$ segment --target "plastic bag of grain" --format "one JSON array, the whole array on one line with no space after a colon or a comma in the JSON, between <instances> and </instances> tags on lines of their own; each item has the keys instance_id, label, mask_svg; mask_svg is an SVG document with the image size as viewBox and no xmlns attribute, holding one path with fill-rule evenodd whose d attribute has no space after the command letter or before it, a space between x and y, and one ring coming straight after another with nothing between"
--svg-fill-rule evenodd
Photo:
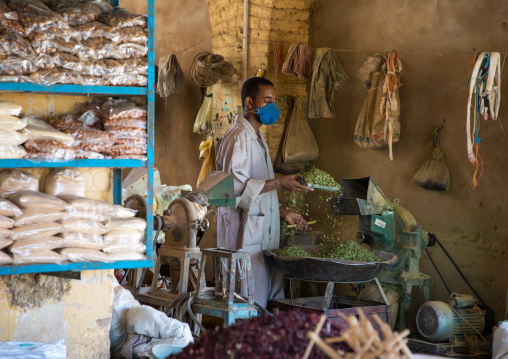
<instances>
[{"instance_id":1,"label":"plastic bag of grain","mask_svg":"<svg viewBox=\"0 0 508 359\"><path fill-rule=\"evenodd\" d=\"M2 228L6 229L14 227L14 220L5 216L0 215L0 228Z\"/></svg>"},{"instance_id":2,"label":"plastic bag of grain","mask_svg":"<svg viewBox=\"0 0 508 359\"><path fill-rule=\"evenodd\" d=\"M110 215L103 214L94 210L89 211L70 208L65 214L61 221L67 221L73 219L77 219L90 220L99 222L104 223L110 220Z\"/></svg>"},{"instance_id":3,"label":"plastic bag of grain","mask_svg":"<svg viewBox=\"0 0 508 359\"><path fill-rule=\"evenodd\" d=\"M13 203L20 208L24 209L29 208L41 208L64 211L66 210L67 206L66 202L56 197L47 194L29 190L23 190L25 191L18 192L10 196L9 195L9 200Z\"/></svg>"},{"instance_id":4,"label":"plastic bag of grain","mask_svg":"<svg viewBox=\"0 0 508 359\"><path fill-rule=\"evenodd\" d=\"M146 231L146 221L141 218L132 217L130 218L112 218L105 223L106 228L111 231L115 230L128 231Z\"/></svg>"},{"instance_id":5,"label":"plastic bag of grain","mask_svg":"<svg viewBox=\"0 0 508 359\"><path fill-rule=\"evenodd\" d=\"M0 265L12 264L12 257L5 253L0 251Z\"/></svg>"},{"instance_id":6,"label":"plastic bag of grain","mask_svg":"<svg viewBox=\"0 0 508 359\"><path fill-rule=\"evenodd\" d=\"M0 195L5 198L17 192L28 190L38 192L39 190L39 182L38 178L34 175L28 172L22 171L18 169L13 170L0 172Z\"/></svg>"},{"instance_id":7,"label":"plastic bag of grain","mask_svg":"<svg viewBox=\"0 0 508 359\"><path fill-rule=\"evenodd\" d=\"M144 254L140 253L130 252L126 252L128 253L119 253L107 254L110 261L120 261L139 260L143 260L147 258Z\"/></svg>"},{"instance_id":8,"label":"plastic bag of grain","mask_svg":"<svg viewBox=\"0 0 508 359\"><path fill-rule=\"evenodd\" d=\"M90 220L71 219L71 220L61 222L63 232L68 233L79 233L97 235L101 235L107 232L109 230L102 223Z\"/></svg>"},{"instance_id":9,"label":"plastic bag of grain","mask_svg":"<svg viewBox=\"0 0 508 359\"><path fill-rule=\"evenodd\" d=\"M9 115L0 115L0 128L3 130L19 131L24 129L25 128L27 124L27 118L21 119L15 116Z\"/></svg>"},{"instance_id":10,"label":"plastic bag of grain","mask_svg":"<svg viewBox=\"0 0 508 359\"><path fill-rule=\"evenodd\" d=\"M21 215L14 217L15 224L13 224L17 227L23 226L34 223L53 222L60 220L67 214L59 210L50 209L42 208L29 208L23 210Z\"/></svg>"},{"instance_id":11,"label":"plastic bag of grain","mask_svg":"<svg viewBox=\"0 0 508 359\"><path fill-rule=\"evenodd\" d=\"M28 137L24 134L20 132L10 130L6 130L0 129L0 145L6 146L7 145L18 145L22 144L27 141Z\"/></svg>"},{"instance_id":12,"label":"plastic bag of grain","mask_svg":"<svg viewBox=\"0 0 508 359\"><path fill-rule=\"evenodd\" d=\"M103 214L108 214L116 208L111 204L104 201L73 195L61 195L57 197L66 202L70 206L69 211L75 210L79 212L83 212Z\"/></svg>"},{"instance_id":13,"label":"plastic bag of grain","mask_svg":"<svg viewBox=\"0 0 508 359\"><path fill-rule=\"evenodd\" d=\"M9 240L13 238L14 234L11 229L1 228L0 229L0 239L9 239Z\"/></svg>"},{"instance_id":14,"label":"plastic bag of grain","mask_svg":"<svg viewBox=\"0 0 508 359\"><path fill-rule=\"evenodd\" d=\"M74 141L73 137L69 135L55 129L45 122L34 116L27 116L27 124L26 128L21 132L30 140L47 140L52 139L63 143L68 146L71 146Z\"/></svg>"},{"instance_id":15,"label":"plastic bag of grain","mask_svg":"<svg viewBox=\"0 0 508 359\"><path fill-rule=\"evenodd\" d=\"M53 169L47 177L45 184L45 192L53 196L66 195L73 195L80 196L84 197L85 193L85 181L83 176L81 172L76 169L65 168L63 169Z\"/></svg>"},{"instance_id":16,"label":"plastic bag of grain","mask_svg":"<svg viewBox=\"0 0 508 359\"><path fill-rule=\"evenodd\" d=\"M104 235L104 239L105 243L117 244L122 243L131 243L144 241L145 237L145 232L137 230L113 230L108 232Z\"/></svg>"},{"instance_id":17,"label":"plastic bag of grain","mask_svg":"<svg viewBox=\"0 0 508 359\"><path fill-rule=\"evenodd\" d=\"M17 240L32 238L35 238L52 236L61 232L62 228L61 224L54 222L47 222L45 223L34 223L27 225L15 228L11 230L12 234L12 239Z\"/></svg>"},{"instance_id":18,"label":"plastic bag of grain","mask_svg":"<svg viewBox=\"0 0 508 359\"><path fill-rule=\"evenodd\" d=\"M45 263L59 263L63 261L63 257L60 254L53 251L42 251L38 252L34 252L29 254L21 254L13 253L13 264L22 264Z\"/></svg>"},{"instance_id":19,"label":"plastic bag of grain","mask_svg":"<svg viewBox=\"0 0 508 359\"><path fill-rule=\"evenodd\" d=\"M0 238L0 249L1 249L8 247L11 243L12 245L13 240L11 239L4 238ZM0 253L2 253L1 251Z\"/></svg>"},{"instance_id":20,"label":"plastic bag of grain","mask_svg":"<svg viewBox=\"0 0 508 359\"><path fill-rule=\"evenodd\" d=\"M103 236L99 235L86 234L80 233L67 233L58 235L63 240L59 247L60 248L80 248L87 249L102 250L106 246L104 242Z\"/></svg>"},{"instance_id":21,"label":"plastic bag of grain","mask_svg":"<svg viewBox=\"0 0 508 359\"><path fill-rule=\"evenodd\" d=\"M26 150L22 147L17 145L11 145L1 146L0 144L0 159L17 159L25 157L27 154Z\"/></svg>"},{"instance_id":22,"label":"plastic bag of grain","mask_svg":"<svg viewBox=\"0 0 508 359\"><path fill-rule=\"evenodd\" d=\"M21 215L23 213L21 209L11 202L9 200L0 198L0 215L6 216L9 217L13 217Z\"/></svg>"},{"instance_id":23,"label":"plastic bag of grain","mask_svg":"<svg viewBox=\"0 0 508 359\"><path fill-rule=\"evenodd\" d=\"M20 105L10 102L4 101L0 101L0 115L7 115L18 116L21 112L22 108Z\"/></svg>"},{"instance_id":24,"label":"plastic bag of grain","mask_svg":"<svg viewBox=\"0 0 508 359\"><path fill-rule=\"evenodd\" d=\"M109 262L110 260L106 254L98 250L78 248L66 248L64 249L58 250L64 259L73 262L91 262L89 261L95 262L99 261L100 262Z\"/></svg>"},{"instance_id":25,"label":"plastic bag of grain","mask_svg":"<svg viewBox=\"0 0 508 359\"><path fill-rule=\"evenodd\" d=\"M59 247L63 240L62 238L53 236L44 237L40 237L36 236L38 237L34 237L23 239L15 240L9 247L10 252L22 255L23 254L29 254L35 252L41 252L49 251L58 247Z\"/></svg>"},{"instance_id":26,"label":"plastic bag of grain","mask_svg":"<svg viewBox=\"0 0 508 359\"><path fill-rule=\"evenodd\" d=\"M113 211L109 212L109 213L112 217L121 218L128 218L133 217L136 215L137 211L132 209L126 208L120 205L114 205Z\"/></svg>"},{"instance_id":27,"label":"plastic bag of grain","mask_svg":"<svg viewBox=\"0 0 508 359\"><path fill-rule=\"evenodd\" d=\"M109 245L103 249L103 252L108 254L133 253L145 253L146 251L146 245L142 242L134 242L130 243L125 243L113 244Z\"/></svg>"}]
</instances>

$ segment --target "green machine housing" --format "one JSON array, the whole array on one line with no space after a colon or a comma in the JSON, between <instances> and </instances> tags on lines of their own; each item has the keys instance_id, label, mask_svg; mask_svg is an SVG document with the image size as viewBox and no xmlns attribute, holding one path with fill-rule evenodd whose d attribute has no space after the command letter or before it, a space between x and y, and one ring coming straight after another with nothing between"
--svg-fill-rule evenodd
<instances>
[{"instance_id":1,"label":"green machine housing","mask_svg":"<svg viewBox=\"0 0 508 359\"><path fill-rule=\"evenodd\" d=\"M370 177L352 179L343 179L341 183L343 194L340 198L334 198L330 201L332 215L359 215L359 230L357 236L357 242L369 245L372 249L388 251L397 255L397 261L387 267L380 274L378 278L382 283L397 286L402 295L399 314L399 331L408 328L409 308L410 308L412 287L417 286L423 288L426 301L430 300L429 288L432 284L432 279L427 275L420 272L419 266L422 250L429 246L429 238L409 211L395 203L391 203Z\"/></svg>"}]
</instances>

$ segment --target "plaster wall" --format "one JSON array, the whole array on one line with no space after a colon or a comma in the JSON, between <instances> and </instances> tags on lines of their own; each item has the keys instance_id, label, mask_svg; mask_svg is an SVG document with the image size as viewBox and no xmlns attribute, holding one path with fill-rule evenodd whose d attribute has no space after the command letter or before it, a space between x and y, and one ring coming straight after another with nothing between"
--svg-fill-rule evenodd
<instances>
[{"instance_id":1,"label":"plaster wall","mask_svg":"<svg viewBox=\"0 0 508 359\"><path fill-rule=\"evenodd\" d=\"M476 190L472 189L473 168L467 159L466 142L466 111L468 92L467 83L472 71L473 50L502 52L502 62L508 49L506 42L508 5L505 1L488 0L480 2L471 0L457 1L448 0L408 1L404 0L350 1L321 0L317 2L310 30L310 43L314 48L327 47L349 51L337 51L338 58L349 76L345 86L337 91L335 107L337 115L335 119L309 120L320 147L320 157L315 166L330 173L337 179L371 176L390 200L399 199L400 205L408 209L425 230L435 232L472 284L496 314L496 319L500 320L505 308L505 290L508 285L508 279L503 273L507 270L508 236L502 227L508 213L505 202L508 197L504 184L508 173L506 166L508 140L506 134L508 101L502 96L498 121L482 122L480 136L482 140L481 153L485 164L483 175ZM354 72L371 52L386 52L394 49L399 50L403 66L401 96L402 125L400 142L394 145L394 161L389 161L387 149L368 150L358 147L353 140L354 128L367 93ZM444 123L442 145L452 177L451 191L447 192L425 190L414 183L412 177L432 151L430 138L435 127ZM460 293L471 293L437 245L429 249L451 290ZM447 300L448 294L424 252L422 262L422 271L432 276L434 283L430 293L433 300ZM358 219L345 217L341 229L343 238L355 239ZM502 76L503 82L508 80L508 75L505 71Z\"/></svg>"}]
</instances>

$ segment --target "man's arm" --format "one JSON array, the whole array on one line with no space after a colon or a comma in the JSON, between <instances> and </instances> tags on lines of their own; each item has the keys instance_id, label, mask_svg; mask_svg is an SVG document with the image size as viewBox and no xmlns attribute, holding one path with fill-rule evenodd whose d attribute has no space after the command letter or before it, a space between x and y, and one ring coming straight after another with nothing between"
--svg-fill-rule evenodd
<instances>
[{"instance_id":1,"label":"man's arm","mask_svg":"<svg viewBox=\"0 0 508 359\"><path fill-rule=\"evenodd\" d=\"M290 191L301 191L306 192L313 191L313 188L311 188L301 185L296 179L298 175L289 175L266 181L262 190L260 194L275 190L282 189Z\"/></svg>"}]
</instances>

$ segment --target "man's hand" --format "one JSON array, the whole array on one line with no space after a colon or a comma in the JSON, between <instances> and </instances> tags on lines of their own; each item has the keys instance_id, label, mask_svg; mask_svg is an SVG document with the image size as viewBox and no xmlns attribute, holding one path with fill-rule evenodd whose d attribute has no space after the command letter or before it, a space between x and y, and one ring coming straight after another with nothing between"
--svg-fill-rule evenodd
<instances>
[{"instance_id":1,"label":"man's hand","mask_svg":"<svg viewBox=\"0 0 508 359\"><path fill-rule=\"evenodd\" d=\"M262 193L268 192L273 190L282 189L290 191L299 191L306 192L313 191L314 189L300 184L296 179L298 175L294 174L295 175L290 175L284 176L271 180L265 182L265 186L261 192Z\"/></svg>"},{"instance_id":2,"label":"man's hand","mask_svg":"<svg viewBox=\"0 0 508 359\"><path fill-rule=\"evenodd\" d=\"M281 206L279 209L280 213L280 217L286 221L288 225L296 225L298 231L301 232L305 232L311 229L308 224L301 215L293 211L288 210L284 208Z\"/></svg>"}]
</instances>

